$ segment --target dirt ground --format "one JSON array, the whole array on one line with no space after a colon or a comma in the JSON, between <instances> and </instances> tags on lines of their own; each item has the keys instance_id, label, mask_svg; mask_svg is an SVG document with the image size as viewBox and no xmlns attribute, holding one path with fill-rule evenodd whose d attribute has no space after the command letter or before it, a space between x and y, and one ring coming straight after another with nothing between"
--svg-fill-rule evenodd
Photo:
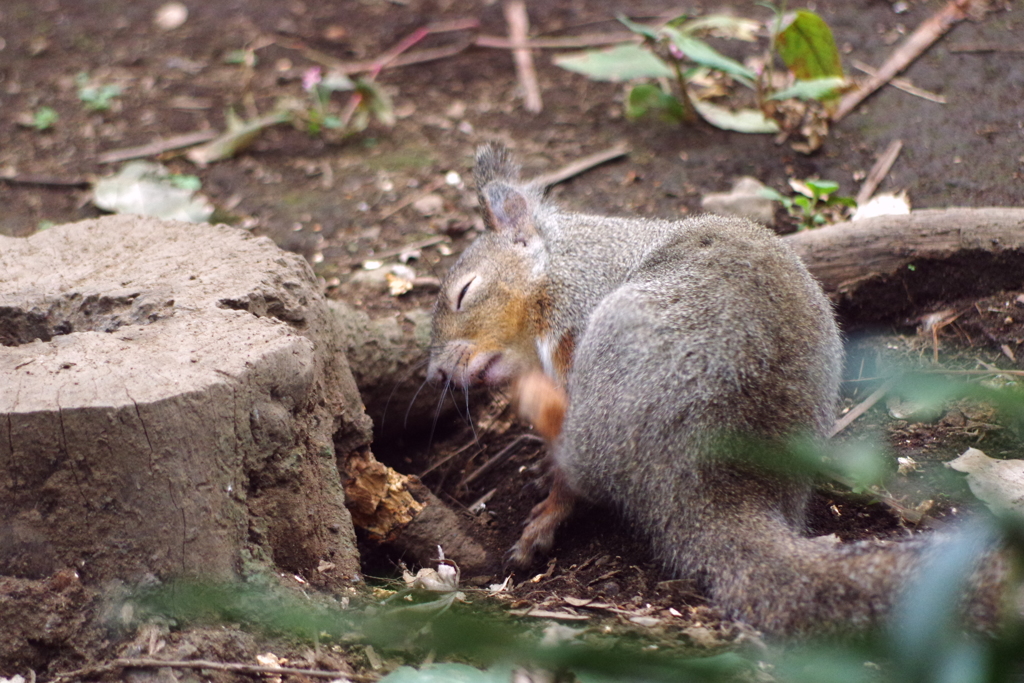
<instances>
[{"instance_id":1,"label":"dirt ground","mask_svg":"<svg viewBox=\"0 0 1024 683\"><path fill-rule=\"evenodd\" d=\"M443 236L450 239L423 248L410 265L420 277L438 277L474 234L476 219L469 172L474 147L495 138L513 147L531 177L625 140L631 154L555 186L548 195L571 209L595 213L673 217L699 211L702 194L728 189L734 176L752 175L785 193L789 177L835 179L851 197L885 145L902 139L903 150L881 190L906 190L914 207L1019 205L1024 189L1024 55L1019 51L1024 19L1021 8L997 1L984 21L959 24L903 74L916 86L946 98L942 105L887 86L834 128L821 151L806 157L767 137L727 133L701 123L690 127L624 120L621 86L594 82L551 65L549 50L536 56L545 109L535 116L524 111L509 52L472 46L441 60L383 71L378 79L393 99L398 120L391 129L376 124L347 140L281 126L265 131L245 153L200 169L175 152L160 157L173 172L197 175L223 220L264 235L311 260L330 297L345 298L377 316L430 307L434 292L427 281L401 297L350 289L346 283L366 259L393 259L407 243ZM0 234L25 237L41 227L100 215L89 201L88 181L118 168L99 161L100 154L194 131L223 128L228 108L249 117L268 112L282 96L303 97L301 80L320 52L341 61L370 60L431 21L477 18L482 35L506 34L501 4L494 0L187 0L188 21L173 30L160 29L152 20L162 0L6 0L0 4L0 177ZM488 495L487 512L479 517L481 536L496 551L512 544L525 513L542 494L535 482L541 448L520 438L506 463L466 485L463 478L523 434L498 404L479 407L474 428L441 425L436 435L411 434L379 449L378 456L404 472L423 473L450 455L423 480L458 510ZM543 579L517 587L514 598L524 604L560 605L565 597L598 599L651 614L673 607L727 639L731 633L684 584L665 581L644 544L605 510L579 513L563 533ZM959 515L970 495L961 479L949 482L940 463L979 442L991 456L1008 455L1017 445L980 405L953 405L932 422L897 418L881 404L841 435L853 441L880 432L895 456L911 457L923 467L895 478L891 493L909 508L928 504L939 518ZM91 615L85 588L56 576L28 620L60 622L31 652L0 653L0 677L34 670L42 677L150 648L157 636L77 630ZM1024 368L1024 300L1018 292L991 292L984 299L920 302L920 314L947 309L960 315L940 331L942 359L963 368ZM942 6L942 1L810 2L832 27L850 73L856 61L878 66L895 43ZM932 336L915 336L916 318L866 332L853 320L842 321L851 338L844 409L864 400L885 363L932 358ZM816 495L812 513L814 531L848 537L904 535L908 527L886 508L826 486ZM619 30L613 15L628 8L607 0L563 0L530 4L531 33L539 37ZM262 642L210 631L188 637L161 634L182 656L250 660ZM732 8L740 15L764 18L768 11L752 2L714 3L629 2L632 18L654 17L679 8L697 12ZM87 112L77 95L76 74L123 88L109 112ZM358 648L314 655L292 643L293 659L324 667L373 663ZM367 550L366 574L393 575L397 559ZM43 132L21 124L43 106L56 110L58 122ZM429 36L417 49L465 44L471 32ZM3 577L0 598L40 590ZM251 69L225 60L232 52L253 48L257 61Z\"/></svg>"}]
</instances>

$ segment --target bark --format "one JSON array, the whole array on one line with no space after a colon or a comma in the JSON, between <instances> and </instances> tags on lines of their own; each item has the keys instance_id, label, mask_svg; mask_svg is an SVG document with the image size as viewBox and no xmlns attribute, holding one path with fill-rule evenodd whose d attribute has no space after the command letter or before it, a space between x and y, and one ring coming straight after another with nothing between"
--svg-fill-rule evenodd
<instances>
[{"instance_id":1,"label":"bark","mask_svg":"<svg viewBox=\"0 0 1024 683\"><path fill-rule=\"evenodd\" d=\"M786 235L786 241L794 248L836 303L841 316L852 325L902 322L903 317L949 301L1024 286L1024 208L959 208L914 211L907 215L879 217Z\"/></svg>"},{"instance_id":2,"label":"bark","mask_svg":"<svg viewBox=\"0 0 1024 683\"><path fill-rule=\"evenodd\" d=\"M329 314L312 271L301 257L280 251L270 240L227 227L168 222L132 216L116 216L56 227L26 239L0 238L0 576L36 578L73 566L89 584L114 578L132 581L148 574L227 577L263 570L295 571L318 585L341 585L358 576L358 559L337 465L349 452L335 452L335 435L351 451L367 447L370 428L340 346L333 316Z\"/></svg>"}]
</instances>

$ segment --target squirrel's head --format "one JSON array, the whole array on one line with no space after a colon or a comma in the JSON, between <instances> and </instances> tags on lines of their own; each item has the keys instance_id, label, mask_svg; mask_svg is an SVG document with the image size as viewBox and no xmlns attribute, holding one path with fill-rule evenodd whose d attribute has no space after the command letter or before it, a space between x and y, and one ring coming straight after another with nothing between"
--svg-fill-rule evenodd
<instances>
[{"instance_id":1,"label":"squirrel's head","mask_svg":"<svg viewBox=\"0 0 1024 683\"><path fill-rule=\"evenodd\" d=\"M491 181L479 189L487 229L462 255L443 281L434 310L428 378L433 381L449 381L459 386L482 384L493 386L504 385L528 370L540 367L535 341L543 328L545 311L544 244L536 227L537 191L515 184L514 179L505 177Z\"/></svg>"}]
</instances>

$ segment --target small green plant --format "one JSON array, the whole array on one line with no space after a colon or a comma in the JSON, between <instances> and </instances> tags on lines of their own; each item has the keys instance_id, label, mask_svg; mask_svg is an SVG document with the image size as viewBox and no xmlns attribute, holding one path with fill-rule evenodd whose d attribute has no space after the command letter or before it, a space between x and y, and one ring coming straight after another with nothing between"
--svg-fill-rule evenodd
<instances>
[{"instance_id":1,"label":"small green plant","mask_svg":"<svg viewBox=\"0 0 1024 683\"><path fill-rule=\"evenodd\" d=\"M320 67L312 67L305 72L302 80L304 89L309 95L311 107L296 111L297 119L304 121L309 135L318 135L325 129L343 129L347 132L360 132L368 126L371 115L383 124L391 126L394 122L393 104L387 94L370 79L351 79L341 72L322 73ZM349 102L340 115L330 114L329 107L332 93L352 91Z\"/></svg>"},{"instance_id":2,"label":"small green plant","mask_svg":"<svg viewBox=\"0 0 1024 683\"><path fill-rule=\"evenodd\" d=\"M641 24L619 15L619 21L644 40L640 43L624 43L608 49L588 50L556 57L555 64L597 80L628 82L625 112L632 119L653 113L667 120L690 122L699 116L718 128L751 133L771 133L799 131L807 127L808 102L830 103L845 84L840 58L830 28L818 15L808 11L784 13L774 7L775 15L773 21L763 22L721 14L693 17L684 15L659 26ZM760 35L770 35L768 50L742 63L717 51L705 39L705 35L755 43ZM756 107L730 107L710 100L728 95L728 100L740 100L729 92L734 82L751 90ZM772 64L777 57L785 67L784 73L777 73Z\"/></svg>"},{"instance_id":3,"label":"small green plant","mask_svg":"<svg viewBox=\"0 0 1024 683\"><path fill-rule=\"evenodd\" d=\"M51 128L58 121L59 116L55 110L50 107L44 106L33 112L31 119L31 127L38 131L45 131Z\"/></svg>"},{"instance_id":4,"label":"small green plant","mask_svg":"<svg viewBox=\"0 0 1024 683\"><path fill-rule=\"evenodd\" d=\"M202 185L201 180L198 176L189 174L172 174L168 176L169 182L176 188L195 192L200 190Z\"/></svg>"},{"instance_id":5,"label":"small green plant","mask_svg":"<svg viewBox=\"0 0 1024 683\"><path fill-rule=\"evenodd\" d=\"M302 79L303 89L308 93L311 104L310 108L304 112L307 132L311 135L318 135L324 128L331 129L337 129L342 127L342 122L339 116L328 113L331 94L336 91L349 91L354 90L356 86L353 81L343 74L329 74L325 78L319 67L312 67L305 72Z\"/></svg>"},{"instance_id":6,"label":"small green plant","mask_svg":"<svg viewBox=\"0 0 1024 683\"><path fill-rule=\"evenodd\" d=\"M90 77L84 71L75 76L78 87L78 97L88 111L104 111L109 110L114 99L121 94L122 90L119 86L111 84L100 85L92 83Z\"/></svg>"},{"instance_id":7,"label":"small green plant","mask_svg":"<svg viewBox=\"0 0 1024 683\"><path fill-rule=\"evenodd\" d=\"M839 188L839 184L833 181L814 179L798 180L792 179L788 182L796 193L793 197L783 195L772 188L762 188L761 195L781 203L790 215L798 220L800 230L812 228L842 220L849 209L856 209L857 202L851 197L833 195Z\"/></svg>"},{"instance_id":8,"label":"small green plant","mask_svg":"<svg viewBox=\"0 0 1024 683\"><path fill-rule=\"evenodd\" d=\"M238 49L227 52L224 56L223 60L225 64L243 65L253 69L257 64L258 59L253 49Z\"/></svg>"}]
</instances>

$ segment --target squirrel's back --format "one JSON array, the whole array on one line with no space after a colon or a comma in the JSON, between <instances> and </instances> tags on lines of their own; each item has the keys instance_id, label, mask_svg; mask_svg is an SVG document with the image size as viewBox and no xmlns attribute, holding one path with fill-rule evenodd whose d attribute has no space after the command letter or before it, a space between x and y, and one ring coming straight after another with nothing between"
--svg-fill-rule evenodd
<instances>
[{"instance_id":1,"label":"squirrel's back","mask_svg":"<svg viewBox=\"0 0 1024 683\"><path fill-rule=\"evenodd\" d=\"M843 359L841 340L829 301L794 253L773 232L745 220L707 215L679 221L615 218L566 213L543 203L537 188L518 184L516 166L504 148L484 147L477 156L478 187L488 230L465 252L443 283L435 311L430 378L462 384L516 382L523 411L551 441L552 491L535 509L511 558L523 565L550 546L556 528L580 497L614 505L645 535L672 574L697 580L713 602L733 616L772 633L796 633L864 628L887 614L929 547L926 543L842 545L805 536L804 507L810 486L794 460L791 438L823 438L833 422ZM992 560L981 570L974 606L989 619L996 611L1000 570Z\"/></svg>"}]
</instances>

